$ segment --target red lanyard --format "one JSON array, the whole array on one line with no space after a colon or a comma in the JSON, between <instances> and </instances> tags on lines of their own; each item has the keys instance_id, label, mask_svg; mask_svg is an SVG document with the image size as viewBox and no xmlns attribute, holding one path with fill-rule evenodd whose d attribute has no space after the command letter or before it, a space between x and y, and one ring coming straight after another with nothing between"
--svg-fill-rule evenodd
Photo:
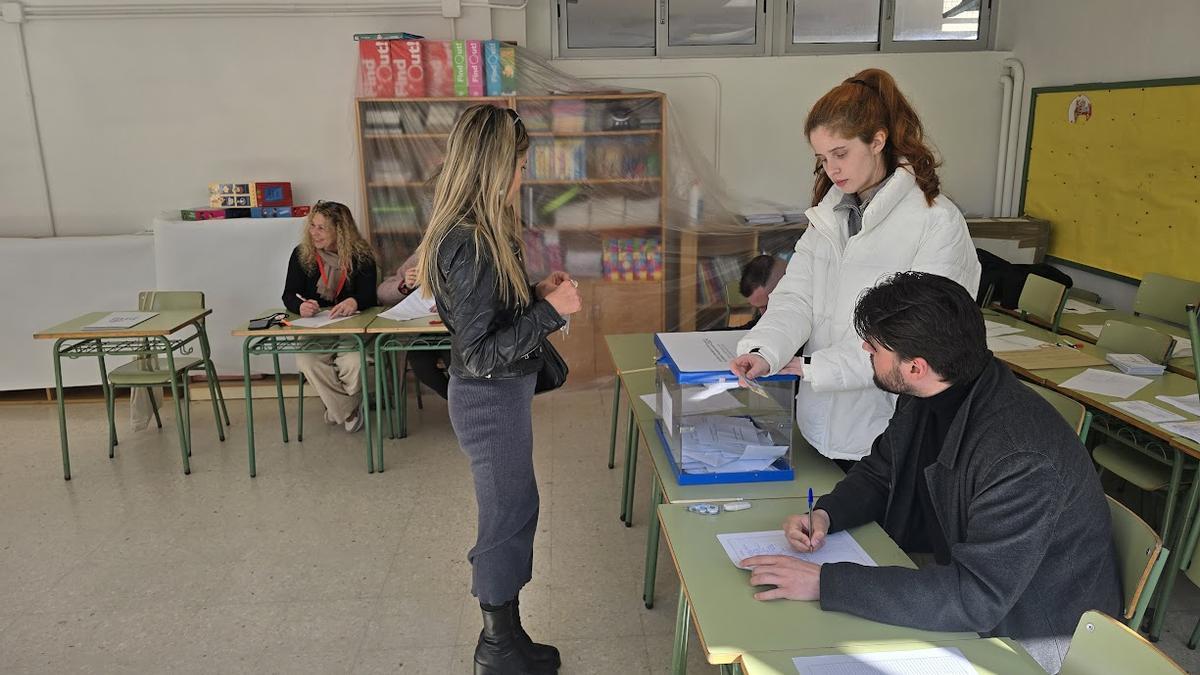
<instances>
[{"instance_id":1,"label":"red lanyard","mask_svg":"<svg viewBox=\"0 0 1200 675\"><path fill-rule=\"evenodd\" d=\"M333 300L336 300L340 294L347 278L347 272L343 268L340 280L332 295ZM324 262L318 254L317 261L320 274L328 289L329 285Z\"/></svg>"}]
</instances>

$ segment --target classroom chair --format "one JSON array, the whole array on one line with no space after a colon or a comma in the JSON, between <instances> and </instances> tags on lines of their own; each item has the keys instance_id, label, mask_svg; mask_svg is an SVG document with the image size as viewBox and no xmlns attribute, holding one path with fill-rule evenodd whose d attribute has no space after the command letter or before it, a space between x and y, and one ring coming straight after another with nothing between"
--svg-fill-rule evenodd
<instances>
[{"instance_id":1,"label":"classroom chair","mask_svg":"<svg viewBox=\"0 0 1200 675\"><path fill-rule=\"evenodd\" d=\"M1076 287L1072 287L1067 294L1069 299L1076 299L1093 304L1099 305L1101 302L1101 296L1096 292Z\"/></svg>"},{"instance_id":2,"label":"classroom chair","mask_svg":"<svg viewBox=\"0 0 1200 675\"><path fill-rule=\"evenodd\" d=\"M1022 320L1027 320L1030 315L1046 324L1054 332L1058 332L1061 316L1067 297L1067 286L1035 274L1029 274L1026 278L1022 291L1018 299L1018 307Z\"/></svg>"},{"instance_id":3,"label":"classroom chair","mask_svg":"<svg viewBox=\"0 0 1200 675\"><path fill-rule=\"evenodd\" d=\"M1155 493L1164 490L1169 486L1174 452L1157 444L1151 448L1138 434L1127 428L1117 420L1106 420L1096 428L1107 437L1093 448L1093 459L1102 471L1107 470L1147 493ZM1123 322L1110 320L1105 323L1096 345L1114 353L1138 353L1156 363L1165 363L1173 344L1173 337L1152 328L1136 326Z\"/></svg>"},{"instance_id":4,"label":"classroom chair","mask_svg":"<svg viewBox=\"0 0 1200 675\"><path fill-rule=\"evenodd\" d=\"M117 440L115 429L115 388L147 388L157 427L163 428L154 394L154 388L170 386L173 392L181 390L182 405L179 396L174 396L178 424L182 424L184 429L181 451L185 474L190 474L191 438L190 415L190 390L189 375L192 370L204 370L220 442L225 440L223 423L228 426L229 419L211 359L187 357L181 355L174 359L174 370L168 369L163 358L139 358L107 372L106 405L109 427L109 458L114 457ZM138 305L139 311L167 311L205 308L204 293L197 291L144 291L139 294ZM201 344L202 354L211 354L202 319L198 339Z\"/></svg>"},{"instance_id":5,"label":"classroom chair","mask_svg":"<svg viewBox=\"0 0 1200 675\"><path fill-rule=\"evenodd\" d=\"M1031 382L1025 381L1025 384L1053 406L1075 431L1082 442L1086 442L1092 418L1091 412L1082 404L1061 393Z\"/></svg>"},{"instance_id":6,"label":"classroom chair","mask_svg":"<svg viewBox=\"0 0 1200 675\"><path fill-rule=\"evenodd\" d=\"M1169 557L1169 551L1163 547L1163 540L1151 527L1134 512L1110 496L1105 495L1109 508L1115 545L1122 584L1124 605L1122 618L1128 626L1136 630L1142 621L1159 579Z\"/></svg>"},{"instance_id":7,"label":"classroom chair","mask_svg":"<svg viewBox=\"0 0 1200 675\"><path fill-rule=\"evenodd\" d=\"M753 313L753 308L746 297L741 294L739 283L727 283L724 287L724 312L722 325L729 327L732 317L737 313Z\"/></svg>"},{"instance_id":8,"label":"classroom chair","mask_svg":"<svg viewBox=\"0 0 1200 675\"><path fill-rule=\"evenodd\" d=\"M1097 341L1097 346L1114 353L1128 353L1141 354L1154 363L1163 364L1168 360L1174 342L1172 336L1150 327L1138 326L1116 320L1110 320L1105 322Z\"/></svg>"},{"instance_id":9,"label":"classroom chair","mask_svg":"<svg viewBox=\"0 0 1200 675\"><path fill-rule=\"evenodd\" d=\"M1147 273L1143 279L1136 294L1133 308L1135 315L1151 317L1182 326L1187 322L1185 307L1200 297L1200 282L1187 280L1156 273Z\"/></svg>"},{"instance_id":10,"label":"classroom chair","mask_svg":"<svg viewBox=\"0 0 1200 675\"><path fill-rule=\"evenodd\" d=\"M1083 613L1072 638L1070 646L1064 659L1060 675L1107 675L1113 673L1136 673L1140 675L1178 675L1186 672L1169 657L1135 631L1115 619L1095 610Z\"/></svg>"}]
</instances>

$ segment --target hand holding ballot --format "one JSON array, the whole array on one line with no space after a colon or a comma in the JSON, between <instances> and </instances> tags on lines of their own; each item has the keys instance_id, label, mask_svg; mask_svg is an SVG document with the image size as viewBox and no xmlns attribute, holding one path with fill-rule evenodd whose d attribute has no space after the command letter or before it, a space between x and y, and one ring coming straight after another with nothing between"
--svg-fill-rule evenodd
<instances>
[{"instance_id":1,"label":"hand holding ballot","mask_svg":"<svg viewBox=\"0 0 1200 675\"><path fill-rule=\"evenodd\" d=\"M770 367L766 360L757 354L750 353L737 356L729 364L730 371L738 377L739 384L743 387L748 387L750 381L769 373Z\"/></svg>"}]
</instances>

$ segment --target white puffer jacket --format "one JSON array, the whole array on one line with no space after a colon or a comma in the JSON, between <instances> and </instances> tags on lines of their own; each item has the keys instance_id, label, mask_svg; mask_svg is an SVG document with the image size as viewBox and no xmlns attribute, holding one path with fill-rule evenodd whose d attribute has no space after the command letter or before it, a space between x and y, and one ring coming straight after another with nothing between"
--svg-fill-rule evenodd
<instances>
[{"instance_id":1,"label":"white puffer jacket","mask_svg":"<svg viewBox=\"0 0 1200 675\"><path fill-rule=\"evenodd\" d=\"M894 411L896 397L880 390L873 384L871 363L852 325L854 308L861 293L894 272L913 270L934 273L957 281L975 297L980 277L980 264L965 221L955 204L942 195L929 207L910 170L900 167L870 202L864 212L861 232L848 241L846 210L834 212L844 194L834 186L817 206L808 209L809 226L798 242L783 278L770 296L768 308L758 323L737 345L742 355L757 347L774 374L803 346L812 363L805 366L797 397L797 422L802 435L823 454L831 458L856 460L869 454L874 439L883 431Z\"/></svg>"}]
</instances>

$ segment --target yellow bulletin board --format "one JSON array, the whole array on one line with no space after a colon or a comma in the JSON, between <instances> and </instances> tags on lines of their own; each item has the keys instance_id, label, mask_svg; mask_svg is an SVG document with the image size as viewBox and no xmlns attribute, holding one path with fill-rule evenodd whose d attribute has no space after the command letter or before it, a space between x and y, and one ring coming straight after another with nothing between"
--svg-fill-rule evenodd
<instances>
[{"instance_id":1,"label":"yellow bulletin board","mask_svg":"<svg viewBox=\"0 0 1200 675\"><path fill-rule=\"evenodd\" d=\"M1060 261L1117 276L1141 279L1147 271L1200 280L1200 78L1033 88L1022 192L1021 213L1051 222L1049 255Z\"/></svg>"}]
</instances>

